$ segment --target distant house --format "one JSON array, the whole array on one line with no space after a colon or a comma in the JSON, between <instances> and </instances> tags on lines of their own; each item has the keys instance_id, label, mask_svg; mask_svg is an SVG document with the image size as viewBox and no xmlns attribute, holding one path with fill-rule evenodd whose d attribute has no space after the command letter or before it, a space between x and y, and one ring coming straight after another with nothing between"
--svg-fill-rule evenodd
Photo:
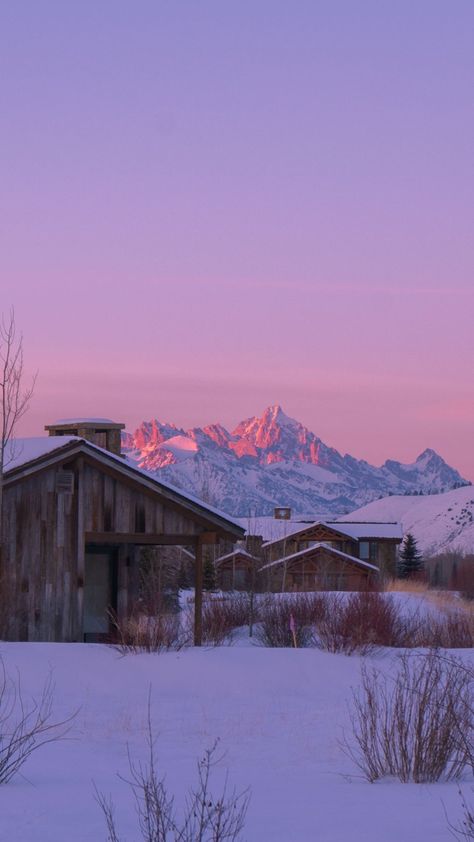
<instances>
[{"instance_id":1,"label":"distant house","mask_svg":"<svg viewBox=\"0 0 474 842\"><path fill-rule=\"evenodd\" d=\"M260 530L264 535L246 534L245 550L238 546L217 560L216 565L219 586L224 590L237 589L248 590L251 580L256 591L284 591L325 589L338 590L356 590L368 588L381 575L396 575L398 545L402 542L402 529L400 524L395 522L368 522L344 520L293 521L262 518L252 527ZM264 540L268 535L272 536L270 540Z\"/></svg>"},{"instance_id":2,"label":"distant house","mask_svg":"<svg viewBox=\"0 0 474 842\"><path fill-rule=\"evenodd\" d=\"M357 591L367 589L380 572L378 567L321 542L282 557L261 567L258 575L266 577L266 590L279 592L284 591L345 590Z\"/></svg>"},{"instance_id":3,"label":"distant house","mask_svg":"<svg viewBox=\"0 0 474 842\"><path fill-rule=\"evenodd\" d=\"M267 563L289 556L318 544L324 544L357 560L369 563L384 573L394 576L396 571L397 549L402 539L402 529L400 523L367 522L343 520L334 521L328 520L320 520L315 522L302 524L297 528L289 529L286 533L272 540L263 543L262 550Z\"/></svg>"},{"instance_id":4,"label":"distant house","mask_svg":"<svg viewBox=\"0 0 474 842\"><path fill-rule=\"evenodd\" d=\"M261 560L248 552L243 547L236 547L233 551L222 556L216 560L216 576L218 589L227 590L247 591L255 587L256 573L261 566Z\"/></svg>"},{"instance_id":5,"label":"distant house","mask_svg":"<svg viewBox=\"0 0 474 842\"><path fill-rule=\"evenodd\" d=\"M200 603L203 545L243 539L244 531L235 521L184 492L157 480L125 460L120 454L120 426L105 419L75 419L48 426L49 437L18 442L16 455L7 467L4 477L3 502L3 552L0 587L0 616L7 628L3 632L8 639L38 641L89 641L105 639L109 631L110 608L124 618L138 592L138 555L142 546L184 546L193 549L196 561L196 617L195 642L200 643Z\"/></svg>"}]
</instances>

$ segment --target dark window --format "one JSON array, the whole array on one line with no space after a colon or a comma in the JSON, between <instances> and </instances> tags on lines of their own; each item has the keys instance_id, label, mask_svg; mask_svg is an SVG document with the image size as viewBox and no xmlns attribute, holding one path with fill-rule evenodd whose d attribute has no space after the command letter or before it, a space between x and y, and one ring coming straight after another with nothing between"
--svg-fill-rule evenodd
<instances>
[{"instance_id":1,"label":"dark window","mask_svg":"<svg viewBox=\"0 0 474 842\"><path fill-rule=\"evenodd\" d=\"M146 529L145 518L145 508L143 504L137 502L135 510L135 532L140 533L144 533Z\"/></svg>"}]
</instances>

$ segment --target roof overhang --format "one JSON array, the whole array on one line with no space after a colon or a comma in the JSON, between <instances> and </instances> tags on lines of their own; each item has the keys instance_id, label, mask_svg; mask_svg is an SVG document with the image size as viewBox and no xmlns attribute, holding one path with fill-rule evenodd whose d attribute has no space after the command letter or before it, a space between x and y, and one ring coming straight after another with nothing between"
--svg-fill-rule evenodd
<instances>
[{"instance_id":1,"label":"roof overhang","mask_svg":"<svg viewBox=\"0 0 474 842\"><path fill-rule=\"evenodd\" d=\"M277 545L287 540L292 540L299 539L304 540L308 532L308 540L312 540L310 533L319 527L326 530L338 538L345 540L349 539L354 540L352 535L342 529L334 527L333 524L322 520L318 520L313 523L305 525L303 528L290 532L283 536L263 543L262 547L267 547Z\"/></svg>"},{"instance_id":2,"label":"roof overhang","mask_svg":"<svg viewBox=\"0 0 474 842\"><path fill-rule=\"evenodd\" d=\"M283 564L292 564L310 557L324 554L333 556L342 560L373 572L380 572L378 567L354 556L348 554L322 543L319 543L313 546L271 562L259 569L262 571Z\"/></svg>"},{"instance_id":3,"label":"roof overhang","mask_svg":"<svg viewBox=\"0 0 474 842\"><path fill-rule=\"evenodd\" d=\"M100 448L87 441L78 438L61 445L36 458L21 464L5 473L4 478L4 486L6 487L55 464L62 464L76 457L82 456L90 463L102 466L116 475L128 478L152 495L159 495L162 500L167 501L200 519L206 531L216 531L222 537L238 540L245 538L245 530L230 518L195 498L187 495L175 488L159 481L146 472L131 465L121 457Z\"/></svg>"}]
</instances>

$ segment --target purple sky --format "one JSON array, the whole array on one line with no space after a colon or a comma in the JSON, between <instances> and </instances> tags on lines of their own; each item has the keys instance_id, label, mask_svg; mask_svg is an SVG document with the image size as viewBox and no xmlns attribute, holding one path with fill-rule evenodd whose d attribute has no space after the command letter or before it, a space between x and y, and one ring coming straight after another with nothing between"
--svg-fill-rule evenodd
<instances>
[{"instance_id":1,"label":"purple sky","mask_svg":"<svg viewBox=\"0 0 474 842\"><path fill-rule=\"evenodd\" d=\"M1 308L14 304L30 368L40 369L35 398L20 432L38 435L46 421L75 414L112 416L130 426L154 416L186 426L221 420L227 427L277 401L331 445L378 464L387 458L413 459L427 445L474 480L474 283L474 3L470 0L360 0L237 1L89 0L79 3L19 0L3 4L0 31L0 209Z\"/></svg>"}]
</instances>

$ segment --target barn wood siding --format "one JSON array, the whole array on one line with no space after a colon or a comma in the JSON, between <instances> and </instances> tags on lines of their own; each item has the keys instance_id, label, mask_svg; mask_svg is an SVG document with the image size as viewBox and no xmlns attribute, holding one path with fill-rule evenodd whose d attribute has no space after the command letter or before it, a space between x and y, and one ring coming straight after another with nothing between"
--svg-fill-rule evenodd
<instances>
[{"instance_id":1,"label":"barn wood siding","mask_svg":"<svg viewBox=\"0 0 474 842\"><path fill-rule=\"evenodd\" d=\"M8 606L9 620L7 638L18 640L39 640L48 641L77 639L78 625L76 592L77 534L76 495L56 491L56 475L59 467L55 466L44 470L4 489L5 542L2 583L3 597Z\"/></svg>"},{"instance_id":2,"label":"barn wood siding","mask_svg":"<svg viewBox=\"0 0 474 842\"><path fill-rule=\"evenodd\" d=\"M166 491L146 487L131 475L125 474L85 453L67 455L33 473L24 472L7 479L4 488L3 509L5 541L0 576L0 626L4 615L9 627L0 631L9 640L56 641L79 641L83 639L83 615L86 539L105 547L116 548L118 555L117 582L117 607L123 615L136 590L137 545L149 543L191 544L197 541L214 544L219 536L225 541L229 535L225 528L221 531L202 514L186 508L186 504L169 498ZM64 468L73 473L73 493L58 490L57 473Z\"/></svg>"},{"instance_id":3,"label":"barn wood siding","mask_svg":"<svg viewBox=\"0 0 474 842\"><path fill-rule=\"evenodd\" d=\"M83 469L84 533L112 533L128 535L136 534L138 539L140 535L168 534L173 535L199 535L201 530L194 519L187 517L183 509L167 501L163 503L159 501L158 494L142 490L139 485L104 472L94 465L85 463Z\"/></svg>"}]
</instances>

